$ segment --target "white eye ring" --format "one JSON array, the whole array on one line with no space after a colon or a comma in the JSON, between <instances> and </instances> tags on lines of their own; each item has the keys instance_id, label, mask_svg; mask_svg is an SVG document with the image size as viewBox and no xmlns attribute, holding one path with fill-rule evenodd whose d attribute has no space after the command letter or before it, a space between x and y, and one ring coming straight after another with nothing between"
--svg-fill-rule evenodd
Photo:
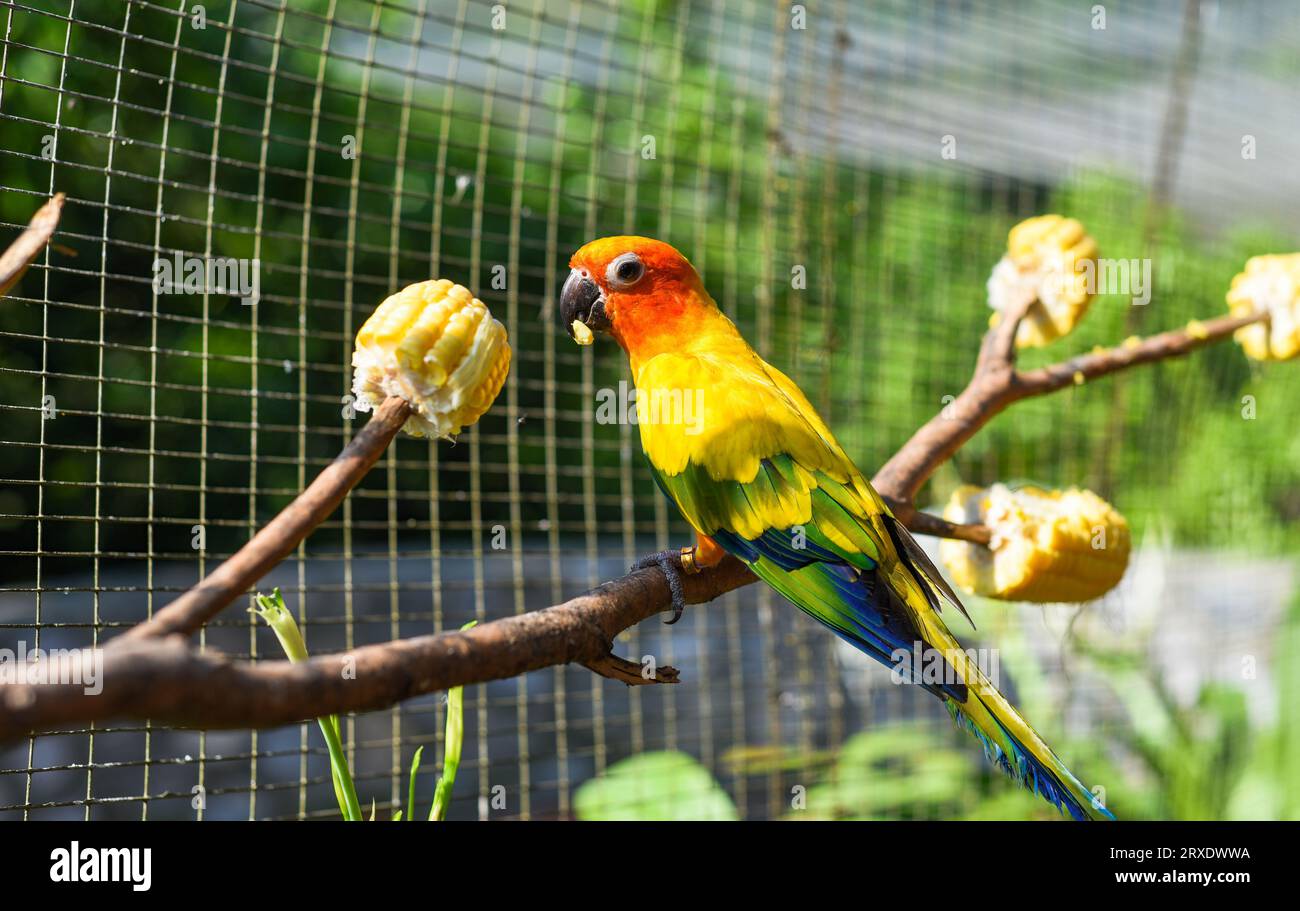
<instances>
[{"instance_id":1,"label":"white eye ring","mask_svg":"<svg viewBox=\"0 0 1300 911\"><path fill-rule=\"evenodd\" d=\"M634 253L628 252L617 257L609 263L606 273L606 280L610 287L619 290L624 290L632 287L644 276L645 268L639 257Z\"/></svg>"}]
</instances>

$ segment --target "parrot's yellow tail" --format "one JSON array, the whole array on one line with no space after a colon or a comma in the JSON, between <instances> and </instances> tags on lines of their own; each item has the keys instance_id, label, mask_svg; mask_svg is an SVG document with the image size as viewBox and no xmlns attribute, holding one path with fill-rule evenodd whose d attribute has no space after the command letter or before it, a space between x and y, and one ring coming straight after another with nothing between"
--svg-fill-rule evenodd
<instances>
[{"instance_id":1,"label":"parrot's yellow tail","mask_svg":"<svg viewBox=\"0 0 1300 911\"><path fill-rule=\"evenodd\" d=\"M1113 815L1068 769L995 686L970 654L957 641L937 614L940 598L961 608L960 601L909 532L892 518L887 523L899 555L911 572L891 573L888 586L879 587L887 600L894 597L907 604L920 620L924 648L937 650L954 673L958 685L944 687L937 692L956 721L980 740L989 758L1013 779L1078 820L1099 819L1114 820Z\"/></svg>"},{"instance_id":2,"label":"parrot's yellow tail","mask_svg":"<svg viewBox=\"0 0 1300 911\"><path fill-rule=\"evenodd\" d=\"M1069 813L1075 820L1115 820L1113 816L1095 795L1078 780L972 661L968 661L963 676L966 682L964 702L948 696L944 702L957 723L971 732L981 741L990 760L1028 789Z\"/></svg>"}]
</instances>

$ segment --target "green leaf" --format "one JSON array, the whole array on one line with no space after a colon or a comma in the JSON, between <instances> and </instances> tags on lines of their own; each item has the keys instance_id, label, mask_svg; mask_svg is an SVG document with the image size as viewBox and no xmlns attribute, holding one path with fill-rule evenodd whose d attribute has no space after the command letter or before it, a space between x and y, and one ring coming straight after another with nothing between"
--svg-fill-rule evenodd
<instances>
[{"instance_id":1,"label":"green leaf","mask_svg":"<svg viewBox=\"0 0 1300 911\"><path fill-rule=\"evenodd\" d=\"M448 809L452 790L458 770L463 744L463 687L455 687L448 691L448 711L445 730L445 752L442 775L436 784L434 799L428 818L431 822L444 820ZM475 626L477 621L470 621L461 627L461 631L466 631Z\"/></svg>"},{"instance_id":2,"label":"green leaf","mask_svg":"<svg viewBox=\"0 0 1300 911\"><path fill-rule=\"evenodd\" d=\"M318 719L318 723L327 744L331 765L331 771L336 797L345 820L354 821L361 821L361 810L339 733L337 719L332 716L328 718Z\"/></svg>"},{"instance_id":3,"label":"green leaf","mask_svg":"<svg viewBox=\"0 0 1300 911\"><path fill-rule=\"evenodd\" d=\"M259 616L271 627L290 662L298 663L307 660L308 656L307 650L293 616L288 610L284 602L278 586L269 597L258 592L254 597L258 606L249 610Z\"/></svg>"},{"instance_id":4,"label":"green leaf","mask_svg":"<svg viewBox=\"0 0 1300 911\"><path fill-rule=\"evenodd\" d=\"M341 741L340 725L337 716L316 719L326 741L331 765L331 777L337 802L345 820L358 822L361 818L361 812L353 781ZM285 604L278 586L269 597L257 592L255 599L258 607L250 610L270 625L289 660L295 663L307 660L308 652L292 614Z\"/></svg>"},{"instance_id":5,"label":"green leaf","mask_svg":"<svg viewBox=\"0 0 1300 911\"><path fill-rule=\"evenodd\" d=\"M413 758L409 774L408 797L408 805L409 810L408 821L415 821L415 809L416 779L422 756L423 745L416 750ZM400 818L400 810L398 815Z\"/></svg>"},{"instance_id":6,"label":"green leaf","mask_svg":"<svg viewBox=\"0 0 1300 911\"><path fill-rule=\"evenodd\" d=\"M708 770L692 757L683 753L670 751L643 753L612 765L602 777L590 780L579 787L574 796L575 813L581 820L604 821L612 820L651 821L691 820L732 821L739 819L736 807Z\"/></svg>"}]
</instances>

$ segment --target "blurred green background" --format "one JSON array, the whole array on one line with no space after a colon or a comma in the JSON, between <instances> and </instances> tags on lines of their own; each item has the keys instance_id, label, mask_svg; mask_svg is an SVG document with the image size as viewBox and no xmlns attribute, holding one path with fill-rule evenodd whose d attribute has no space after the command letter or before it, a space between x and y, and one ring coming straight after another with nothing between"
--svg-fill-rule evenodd
<instances>
[{"instance_id":1,"label":"blurred green background","mask_svg":"<svg viewBox=\"0 0 1300 911\"><path fill-rule=\"evenodd\" d=\"M411 281L444 276L472 287L507 325L516 356L509 384L493 411L455 446L403 441L304 550L286 590L343 599L318 634L350 644L545 606L613 574L633 556L686 534L649 483L632 428L596 424L594 393L628 378L614 346L578 350L554 327L553 306L571 252L594 235L643 232L676 243L757 348L800 383L868 474L965 384L988 313L984 285L1016 221L1048 211L1079 218L1108 257L1152 259L1155 289L1149 306L1102 294L1072 336L1021 358L1030 367L1225 311L1225 289L1250 255L1295 250L1298 130L1286 104L1300 54L1300 13L1283 2L1192 12L1178 1L1096 16L1067 2L808 4L802 29L789 8L754 2L516 3L233 0L198 13L177 3L39 1L0 5L0 240L8 241L52 190L70 195L58 240L7 299L1 332L0 631L9 642L55 626L84 641L138 619L235 549L339 449L356 423L345 414L351 337L380 298ZM1231 341L1186 358L1021 404L995 420L935 477L922 499L941 503L956 484L1017 480L1092 487L1128 516L1138 547L1127 583L1101 604L1082 607L977 606L978 644L997 647L1022 709L1082 779L1102 783L1117 814L1133 818L1297 817L1295 548L1300 541L1300 368L1249 363ZM886 673L853 662L774 597L749 591L675 632L637 631L628 649L703 655L676 693L606 693L580 674L468 693L480 818L494 782L509 777L513 815L659 815L1046 818L1054 814L1000 781L928 701L855 683ZM94 734L73 732L77 755L38 763L26 746L2 754L3 810L33 815L32 779L55 771L48 807L91 816L109 798L166 808L186 787L154 792L150 735L132 727L121 741L140 776L111 786L95 776ZM152 264L175 253L259 259L262 301L251 308L228 296L152 293ZM284 786L299 795L290 816L315 810L321 745L299 737ZM363 751L405 756L429 734L403 714L440 711L421 703L396 710ZM254 809L263 744L253 734L237 748L228 791ZM374 617L352 601L357 555L390 567L373 585ZM223 646L257 654L247 618L228 617ZM396 795L402 762L383 759L371 784ZM643 783L701 801L664 809ZM645 762L620 792L617 761ZM741 651L762 673L726 676ZM328 563L343 575L316 585L312 567ZM509 532L507 553L487 544L495 526Z\"/></svg>"}]
</instances>

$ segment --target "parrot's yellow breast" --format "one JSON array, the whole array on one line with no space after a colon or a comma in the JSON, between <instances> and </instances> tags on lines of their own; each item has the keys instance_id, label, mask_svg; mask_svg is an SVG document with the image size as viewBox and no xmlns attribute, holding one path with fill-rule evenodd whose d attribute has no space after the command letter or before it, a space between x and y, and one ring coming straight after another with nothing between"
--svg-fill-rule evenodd
<instances>
[{"instance_id":1,"label":"parrot's yellow breast","mask_svg":"<svg viewBox=\"0 0 1300 911\"><path fill-rule=\"evenodd\" d=\"M679 474L691 463L705 468L714 480L750 483L758 473L762 460L784 453L809 472L820 470L844 484L856 471L799 389L777 369L767 364L741 341L742 351L662 353L637 366L634 378L637 389L637 416L643 449L653 465L668 476Z\"/></svg>"}]
</instances>

